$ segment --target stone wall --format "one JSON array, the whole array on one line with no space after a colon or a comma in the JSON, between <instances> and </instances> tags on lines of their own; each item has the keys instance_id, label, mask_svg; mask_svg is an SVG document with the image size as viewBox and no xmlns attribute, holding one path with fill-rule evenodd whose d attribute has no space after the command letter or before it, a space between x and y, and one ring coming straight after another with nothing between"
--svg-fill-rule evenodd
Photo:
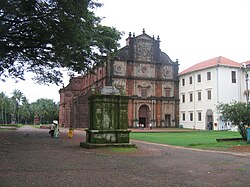
<instances>
[{"instance_id":1,"label":"stone wall","mask_svg":"<svg viewBox=\"0 0 250 187\"><path fill-rule=\"evenodd\" d=\"M74 98L72 103L71 110L71 125L75 128L88 128L89 126L89 121L88 98L91 94L90 90L89 92L84 93L80 95L79 96Z\"/></svg>"}]
</instances>

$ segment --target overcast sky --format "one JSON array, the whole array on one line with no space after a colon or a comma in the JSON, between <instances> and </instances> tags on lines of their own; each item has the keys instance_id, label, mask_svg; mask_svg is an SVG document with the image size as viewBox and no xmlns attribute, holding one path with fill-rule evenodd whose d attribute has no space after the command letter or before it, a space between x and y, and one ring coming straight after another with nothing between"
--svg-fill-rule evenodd
<instances>
[{"instance_id":1,"label":"overcast sky","mask_svg":"<svg viewBox=\"0 0 250 187\"><path fill-rule=\"evenodd\" d=\"M156 37L159 35L161 41L160 48L164 52L174 61L178 58L180 66L180 72L195 64L215 57L222 56L238 62L250 61L250 5L250 0L156 0L152 1L140 0L98 0L98 2L103 3L103 7L97 9L96 14L101 17L105 17L102 23L108 26L112 26L125 33L120 43L122 48L125 44L125 40L128 36L129 32L135 33L136 36L142 34L143 27L147 35ZM14 89L20 89L31 103L39 98L47 98L56 101L60 100L58 90L62 87L52 86L42 86L36 85L30 80L26 80L28 81L15 84L13 80L5 83L0 82L0 91L4 92L9 96ZM69 78L65 78L66 85Z\"/></svg>"}]
</instances>

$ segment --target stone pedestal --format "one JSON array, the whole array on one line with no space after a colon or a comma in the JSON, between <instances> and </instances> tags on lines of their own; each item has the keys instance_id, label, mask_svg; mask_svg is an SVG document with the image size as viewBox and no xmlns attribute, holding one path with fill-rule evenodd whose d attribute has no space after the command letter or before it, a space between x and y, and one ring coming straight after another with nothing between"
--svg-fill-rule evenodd
<instances>
[{"instance_id":1,"label":"stone pedestal","mask_svg":"<svg viewBox=\"0 0 250 187\"><path fill-rule=\"evenodd\" d=\"M124 96L116 95L93 95L89 97L89 115L90 123L89 121L90 127L86 131L86 142L80 142L80 146L88 148L94 148L108 146L131 147L135 147L135 145L130 143L129 139L129 135L130 131L127 130L128 126L127 114L128 102L128 97Z\"/></svg>"}]
</instances>

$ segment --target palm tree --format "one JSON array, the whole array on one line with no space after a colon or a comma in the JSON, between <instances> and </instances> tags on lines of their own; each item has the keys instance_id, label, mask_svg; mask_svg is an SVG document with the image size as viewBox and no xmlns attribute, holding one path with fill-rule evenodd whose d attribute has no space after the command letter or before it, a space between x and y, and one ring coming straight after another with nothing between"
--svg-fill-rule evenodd
<instances>
[{"instance_id":1,"label":"palm tree","mask_svg":"<svg viewBox=\"0 0 250 187\"><path fill-rule=\"evenodd\" d=\"M10 103L9 98L4 94L6 93L2 92L0 94L0 108L1 112L0 123L5 124L7 124L9 120L8 121L8 117L10 113Z\"/></svg>"},{"instance_id":2,"label":"palm tree","mask_svg":"<svg viewBox=\"0 0 250 187\"><path fill-rule=\"evenodd\" d=\"M4 124L5 120L4 119L4 99L5 95L2 91L0 94L0 102L1 114L0 123Z\"/></svg>"},{"instance_id":3,"label":"palm tree","mask_svg":"<svg viewBox=\"0 0 250 187\"><path fill-rule=\"evenodd\" d=\"M20 107L20 113L19 111L21 118L21 123L28 124L28 123L31 124L33 120L32 121L33 117L32 119L31 114L30 105L26 97L24 95L21 100L22 104Z\"/></svg>"},{"instance_id":4,"label":"palm tree","mask_svg":"<svg viewBox=\"0 0 250 187\"><path fill-rule=\"evenodd\" d=\"M13 106L14 112L13 114L14 116L15 119L17 114L17 123L19 123L19 107L21 104L21 100L24 95L23 94L20 90L15 89L12 94L13 94L12 98L14 102L13 104L14 104Z\"/></svg>"},{"instance_id":5,"label":"palm tree","mask_svg":"<svg viewBox=\"0 0 250 187\"><path fill-rule=\"evenodd\" d=\"M41 120L41 123L50 123L54 120L52 119L58 119L59 104L54 103L54 101L50 99L45 99L41 98L43 99L39 99L35 102L31 104L32 109L35 115L39 116Z\"/></svg>"}]
</instances>

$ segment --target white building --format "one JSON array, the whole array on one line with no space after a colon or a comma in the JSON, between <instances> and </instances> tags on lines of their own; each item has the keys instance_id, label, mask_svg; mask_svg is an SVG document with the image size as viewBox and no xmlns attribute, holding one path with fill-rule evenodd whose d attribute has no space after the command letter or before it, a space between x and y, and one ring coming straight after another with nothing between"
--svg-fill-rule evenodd
<instances>
[{"instance_id":1,"label":"white building","mask_svg":"<svg viewBox=\"0 0 250 187\"><path fill-rule=\"evenodd\" d=\"M247 68L243 69L243 64L235 62L226 58L220 56L197 64L179 73L179 79L180 81L179 85L180 111L179 118L180 116L180 124L185 128L189 128L209 130L225 130L233 128L230 123L224 123L221 119L221 117L217 110L218 103L229 103L233 101L246 101L246 90L248 90L246 86L246 78L247 72L243 71L248 69ZM250 64L250 61L246 62L246 66Z\"/></svg>"}]
</instances>

